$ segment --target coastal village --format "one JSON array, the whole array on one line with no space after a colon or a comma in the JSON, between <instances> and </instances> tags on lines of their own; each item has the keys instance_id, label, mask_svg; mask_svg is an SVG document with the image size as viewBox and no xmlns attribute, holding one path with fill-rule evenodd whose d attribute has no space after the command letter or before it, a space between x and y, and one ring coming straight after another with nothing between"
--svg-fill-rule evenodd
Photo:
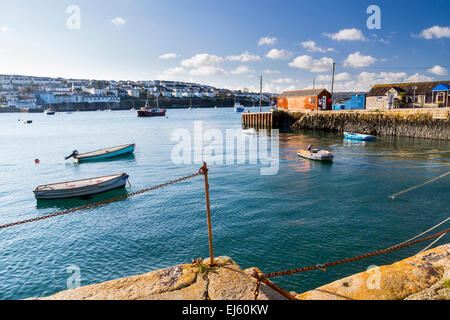
<instances>
[{"instance_id":1,"label":"coastal village","mask_svg":"<svg viewBox=\"0 0 450 320\"><path fill-rule=\"evenodd\" d=\"M119 81L85 80L14 75L0 75L0 111L18 112L40 110L53 105L68 104L75 108L77 104L86 103L104 104L109 108L117 109L121 101L128 98L145 99L149 96L177 99L190 98L206 98L229 97L237 99L246 99L254 103L260 100L267 105L269 101L280 110L289 111L354 110L387 110L411 108L440 108L450 106L449 96L450 88L450 81L436 81L412 83L401 83L379 84L374 85L367 93L347 94L347 99L342 100L324 88L288 91L280 93L251 93L248 89L236 90L219 89L212 86L186 82L157 80L147 81Z\"/></svg>"},{"instance_id":2,"label":"coastal village","mask_svg":"<svg viewBox=\"0 0 450 320\"><path fill-rule=\"evenodd\" d=\"M212 86L178 81L164 81L160 80L146 81L118 81L86 80L28 76L18 75L0 75L0 110L12 112L28 111L32 112L61 104L69 104L75 108L81 103L96 104L104 104L107 108L118 109L120 101L128 98L145 99L149 96L177 99L190 98L200 98L233 97L259 101L260 95L247 90L233 91L225 89L219 89ZM264 93L263 100L268 101L268 96Z\"/></svg>"}]
</instances>

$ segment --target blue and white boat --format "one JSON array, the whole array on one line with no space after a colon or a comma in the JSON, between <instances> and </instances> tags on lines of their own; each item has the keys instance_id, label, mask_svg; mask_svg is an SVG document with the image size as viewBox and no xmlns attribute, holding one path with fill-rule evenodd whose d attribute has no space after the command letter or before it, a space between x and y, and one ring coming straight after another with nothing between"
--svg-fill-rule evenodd
<instances>
[{"instance_id":1,"label":"blue and white boat","mask_svg":"<svg viewBox=\"0 0 450 320\"><path fill-rule=\"evenodd\" d=\"M81 154L79 154L77 150L74 150L71 155L65 157L66 160L72 157L75 159L75 162L88 161L100 160L132 153L134 152L135 144L129 144L107 148L89 152Z\"/></svg>"},{"instance_id":2,"label":"blue and white boat","mask_svg":"<svg viewBox=\"0 0 450 320\"><path fill-rule=\"evenodd\" d=\"M361 134L357 133L345 132L344 133L345 138L349 139L358 140L373 140L375 137L372 135Z\"/></svg>"},{"instance_id":3,"label":"blue and white boat","mask_svg":"<svg viewBox=\"0 0 450 320\"><path fill-rule=\"evenodd\" d=\"M234 107L234 111L237 112L244 112L244 106L239 103L240 102L235 102Z\"/></svg>"}]
</instances>

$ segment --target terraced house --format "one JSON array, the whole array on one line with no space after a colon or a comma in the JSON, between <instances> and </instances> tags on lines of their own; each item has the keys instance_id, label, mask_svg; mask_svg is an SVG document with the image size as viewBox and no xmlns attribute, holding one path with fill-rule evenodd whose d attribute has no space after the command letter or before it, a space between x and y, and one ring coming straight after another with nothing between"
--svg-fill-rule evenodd
<instances>
[{"instance_id":1,"label":"terraced house","mask_svg":"<svg viewBox=\"0 0 450 320\"><path fill-rule=\"evenodd\" d=\"M432 82L406 83L374 85L366 97L366 109L371 110L389 110L399 108L412 108L416 107L420 108L450 106L448 95L448 89L450 86L450 81L436 81Z\"/></svg>"}]
</instances>

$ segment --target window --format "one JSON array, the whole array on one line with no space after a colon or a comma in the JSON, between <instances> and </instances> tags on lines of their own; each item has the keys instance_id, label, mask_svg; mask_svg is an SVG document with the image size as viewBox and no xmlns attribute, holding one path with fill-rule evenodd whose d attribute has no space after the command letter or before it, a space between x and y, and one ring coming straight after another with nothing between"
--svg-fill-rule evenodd
<instances>
[{"instance_id":1,"label":"window","mask_svg":"<svg viewBox=\"0 0 450 320\"><path fill-rule=\"evenodd\" d=\"M316 104L316 97L311 97L311 104Z\"/></svg>"},{"instance_id":2,"label":"window","mask_svg":"<svg viewBox=\"0 0 450 320\"><path fill-rule=\"evenodd\" d=\"M382 101L383 99L383 97L382 96L378 96L377 99L377 101Z\"/></svg>"}]
</instances>

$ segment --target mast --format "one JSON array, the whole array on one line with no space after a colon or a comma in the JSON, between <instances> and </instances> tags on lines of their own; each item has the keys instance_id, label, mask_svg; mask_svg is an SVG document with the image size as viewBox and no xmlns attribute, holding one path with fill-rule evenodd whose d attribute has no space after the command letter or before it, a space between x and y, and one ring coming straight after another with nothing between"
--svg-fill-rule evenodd
<instances>
[{"instance_id":1,"label":"mast","mask_svg":"<svg viewBox=\"0 0 450 320\"><path fill-rule=\"evenodd\" d=\"M331 99L333 99L334 83L335 67L335 62L333 62L332 67L332 76L331 91ZM332 102L333 104L333 101Z\"/></svg>"},{"instance_id":2,"label":"mast","mask_svg":"<svg viewBox=\"0 0 450 320\"><path fill-rule=\"evenodd\" d=\"M262 74L260 77L260 93L259 108L259 112L263 111L262 110Z\"/></svg>"}]
</instances>

